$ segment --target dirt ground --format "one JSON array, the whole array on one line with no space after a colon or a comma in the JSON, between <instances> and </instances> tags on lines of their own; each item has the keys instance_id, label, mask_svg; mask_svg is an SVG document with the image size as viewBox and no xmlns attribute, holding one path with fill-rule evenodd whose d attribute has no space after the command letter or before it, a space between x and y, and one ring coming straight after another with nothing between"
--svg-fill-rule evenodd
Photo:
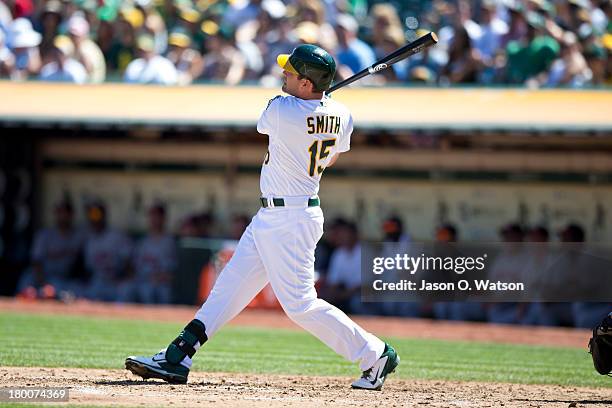
<instances>
[{"instance_id":1,"label":"dirt ground","mask_svg":"<svg viewBox=\"0 0 612 408\"><path fill-rule=\"evenodd\" d=\"M608 389L492 383L403 380L390 377L381 393L349 389L352 378L191 372L188 385L170 385L158 380L143 381L125 370L110 370L63 368L0 367L0 388L21 386L70 387L70 404L89 404L105 406L131 406L186 407L209 406L273 408L291 406L320 407L346 407L382 405L388 407L509 407L513 408L534 407L612 407L612 391ZM472 323L446 323L418 320L361 317L355 319L368 330L386 336L486 341L512 343L550 345L552 338L558 346L585 348L590 332L584 330L501 326ZM55 314L70 314L106 317L185 322L192 318L195 307L149 307L130 305L113 305L85 302L78 302L68 305L55 302L28 302L0 298L0 311L6 311ZM279 312L246 310L230 324L298 329L292 322Z\"/></svg>"},{"instance_id":2,"label":"dirt ground","mask_svg":"<svg viewBox=\"0 0 612 408\"><path fill-rule=\"evenodd\" d=\"M281 407L362 407L366 406L447 408L454 407L503 407L507 408L544 407L611 407L612 397L609 389L598 389L552 386L432 381L400 380L390 378L381 392L353 390L348 387L350 378L328 377L304 377L271 375L208 373L192 373L188 385L170 385L158 380L143 381L123 370L0 367L0 387L21 386L69 387L70 404L89 404L109 406L125 406L190 407L207 406L276 408Z\"/></svg>"}]
</instances>

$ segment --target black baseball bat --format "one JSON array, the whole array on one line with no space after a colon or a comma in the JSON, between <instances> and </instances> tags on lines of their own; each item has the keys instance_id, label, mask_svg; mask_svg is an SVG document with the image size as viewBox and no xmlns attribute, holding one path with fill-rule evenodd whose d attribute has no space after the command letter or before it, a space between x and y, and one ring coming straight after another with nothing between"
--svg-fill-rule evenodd
<instances>
[{"instance_id":1,"label":"black baseball bat","mask_svg":"<svg viewBox=\"0 0 612 408\"><path fill-rule=\"evenodd\" d=\"M419 52L425 48L433 45L438 42L438 38L434 32L430 32L414 41L407 44L379 60L369 67L366 68L352 76L334 85L327 90L325 94L329 94L366 76L372 74L379 72L404 59Z\"/></svg>"}]
</instances>

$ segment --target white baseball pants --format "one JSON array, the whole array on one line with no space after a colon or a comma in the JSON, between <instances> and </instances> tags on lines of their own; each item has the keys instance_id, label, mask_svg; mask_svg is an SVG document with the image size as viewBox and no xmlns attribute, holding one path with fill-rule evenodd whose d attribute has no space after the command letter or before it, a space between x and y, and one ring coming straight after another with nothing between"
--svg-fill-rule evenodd
<instances>
[{"instance_id":1,"label":"white baseball pants","mask_svg":"<svg viewBox=\"0 0 612 408\"><path fill-rule=\"evenodd\" d=\"M306 208L277 207L260 209L242 236L233 256L219 276L208 298L194 317L203 322L209 338L248 305L255 295L269 282L285 313L296 323L311 333L336 352L352 362L359 361L362 370L368 370L384 352L384 342L360 327L339 309L318 298L314 285L314 259L315 247L323 232L323 213L319 206Z\"/></svg>"}]
</instances>

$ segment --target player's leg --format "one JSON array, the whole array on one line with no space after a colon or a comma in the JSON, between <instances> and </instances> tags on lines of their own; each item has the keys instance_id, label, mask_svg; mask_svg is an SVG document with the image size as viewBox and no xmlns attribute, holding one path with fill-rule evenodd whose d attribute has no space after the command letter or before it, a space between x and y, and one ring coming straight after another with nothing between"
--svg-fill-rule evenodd
<instances>
[{"instance_id":1,"label":"player's leg","mask_svg":"<svg viewBox=\"0 0 612 408\"><path fill-rule=\"evenodd\" d=\"M385 343L356 324L342 311L318 297L314 285L314 253L316 245L322 234L323 215L318 207L305 210L278 210L274 213L267 211L268 217L266 228L255 228L254 233L256 245L267 272L270 283L278 299L288 316L299 325L307 330L336 352L351 361L359 361L362 371L366 372L375 367L374 381L367 384L365 388L380 389L387 373L392 371L399 361L395 351Z\"/></svg>"},{"instance_id":2,"label":"player's leg","mask_svg":"<svg viewBox=\"0 0 612 408\"><path fill-rule=\"evenodd\" d=\"M168 347L153 357L129 357L126 361L126 368L136 374L146 378L161 378L169 382L185 383L191 366L191 359L200 346L213 336L216 331L240 312L267 283L267 279L264 268L255 247L250 225L243 235L231 259L219 276L208 298L196 314L194 318Z\"/></svg>"}]
</instances>

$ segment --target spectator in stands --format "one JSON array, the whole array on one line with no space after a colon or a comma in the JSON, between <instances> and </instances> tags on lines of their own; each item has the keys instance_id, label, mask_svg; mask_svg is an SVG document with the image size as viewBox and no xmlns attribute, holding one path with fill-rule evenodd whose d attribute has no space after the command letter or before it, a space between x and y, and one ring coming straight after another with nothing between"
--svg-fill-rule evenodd
<instances>
[{"instance_id":1,"label":"spectator in stands","mask_svg":"<svg viewBox=\"0 0 612 408\"><path fill-rule=\"evenodd\" d=\"M154 38L149 34L140 34L136 43L139 57L131 62L126 69L124 77L125 82L132 83L148 84L167 85L176 85L178 82L178 74L176 69L172 62L166 58L157 54L155 50Z\"/></svg>"},{"instance_id":2,"label":"spectator in stands","mask_svg":"<svg viewBox=\"0 0 612 408\"><path fill-rule=\"evenodd\" d=\"M39 74L41 66L41 59L38 46L41 43L42 37L39 33L33 30L31 22L25 18L17 18L11 24L8 31L8 44L15 58L15 69L13 79L20 80L25 80L31 77L35 77Z\"/></svg>"},{"instance_id":3,"label":"spectator in stands","mask_svg":"<svg viewBox=\"0 0 612 408\"><path fill-rule=\"evenodd\" d=\"M204 59L205 68L197 75L202 79L232 84L255 80L267 85L280 81L280 74L273 59L279 52L290 52L298 42L319 44L339 60L337 80L343 79L373 60L364 49L372 47L376 56L381 57L404 43L404 38L427 28L436 31L441 39L438 45L361 82L391 82L407 80L420 83L519 84L530 86L565 86L580 87L610 83L612 79L609 57L611 6L608 0L580 0L558 1L529 0L433 1L430 6L410 10L420 25L406 28L400 18L407 13L402 2L372 4L363 30L356 24L363 21L364 5L329 0L247 0L236 2L219 2L167 1L159 4L151 0L84 2L48 1L36 3L36 7L0 4L0 31L4 31L14 65L8 52L0 47L0 74L18 80L37 76L41 66L48 62L55 37L60 33L69 33L75 44L75 59L81 62L88 72L88 82L98 83L105 77L100 51L104 57L110 79L123 74L128 64L136 58L136 39L142 34L152 34L155 55L168 55L168 28L183 29L191 39L191 48L207 55ZM22 48L12 45L13 37L18 38ZM181 75L181 83L188 83L187 75ZM366 31L367 45L360 33ZM97 43L99 50L94 50L93 41Z\"/></svg>"},{"instance_id":4,"label":"spectator in stands","mask_svg":"<svg viewBox=\"0 0 612 408\"><path fill-rule=\"evenodd\" d=\"M165 232L166 214L165 205L157 204L151 207L148 212L148 234L136 245L133 264L134 276L130 283L131 291L129 298L144 303L157 303L166 304L171 302L171 286L173 275L177 266L176 246L173 237Z\"/></svg>"},{"instance_id":5,"label":"spectator in stands","mask_svg":"<svg viewBox=\"0 0 612 408\"><path fill-rule=\"evenodd\" d=\"M371 47L366 43L358 38L357 34L359 26L355 18L347 14L341 14L337 16L336 25L336 33L338 40L337 59L337 63L346 65L351 69L353 73L357 73L363 69L370 66L376 62L375 54Z\"/></svg>"},{"instance_id":6,"label":"spectator in stands","mask_svg":"<svg viewBox=\"0 0 612 408\"><path fill-rule=\"evenodd\" d=\"M144 19L143 28L153 35L154 39L155 47L156 52L161 55L166 52L168 41L168 33L166 24L160 13L157 10L153 0L137 0L134 7L142 13ZM196 40L193 37L192 40Z\"/></svg>"},{"instance_id":7,"label":"spectator in stands","mask_svg":"<svg viewBox=\"0 0 612 408\"><path fill-rule=\"evenodd\" d=\"M179 85L185 85L190 84L197 75L201 72L203 64L202 58L198 51L193 50L191 37L185 31L180 29L175 29L170 35L168 41L169 49L167 57L174 65L177 71Z\"/></svg>"},{"instance_id":8,"label":"spectator in stands","mask_svg":"<svg viewBox=\"0 0 612 408\"><path fill-rule=\"evenodd\" d=\"M441 72L440 83L445 84L470 83L476 83L478 79L478 74L483 65L479 51L471 46L471 41L468 32L464 26L458 26L455 29L453 38L450 45L448 54L449 58L447 64L442 68Z\"/></svg>"},{"instance_id":9,"label":"spectator in stands","mask_svg":"<svg viewBox=\"0 0 612 408\"><path fill-rule=\"evenodd\" d=\"M338 43L334 28L327 22L325 8L323 4L320 0L297 0L295 4L296 9L294 23L297 24L305 22L309 22L318 25L318 44L325 49L332 51L336 49Z\"/></svg>"},{"instance_id":10,"label":"spectator in stands","mask_svg":"<svg viewBox=\"0 0 612 408\"><path fill-rule=\"evenodd\" d=\"M6 45L5 40L5 36L4 32L0 29L0 78L12 78L15 74L15 58L14 56Z\"/></svg>"},{"instance_id":11,"label":"spectator in stands","mask_svg":"<svg viewBox=\"0 0 612 408\"><path fill-rule=\"evenodd\" d=\"M384 32L390 27L393 29L399 29L403 31L403 27L398 14L396 7L390 3L379 3L371 7L370 14L371 25L370 42L372 44L382 44L384 41ZM377 54L380 56L381 52L377 50Z\"/></svg>"},{"instance_id":12,"label":"spectator in stands","mask_svg":"<svg viewBox=\"0 0 612 408\"><path fill-rule=\"evenodd\" d=\"M176 26L172 28L172 31L177 30L181 30L188 34L193 42L196 44L201 44L205 41L206 35L201 29L202 15L197 9L189 6L181 7L178 16L178 22Z\"/></svg>"},{"instance_id":13,"label":"spectator in stands","mask_svg":"<svg viewBox=\"0 0 612 408\"><path fill-rule=\"evenodd\" d=\"M509 32L509 28L505 21L499 18L496 13L497 5L494 0L483 0L480 9L480 23L481 35L475 42L475 47L479 52L481 56L484 60L492 60L501 48L502 37Z\"/></svg>"},{"instance_id":14,"label":"spectator in stands","mask_svg":"<svg viewBox=\"0 0 612 408\"><path fill-rule=\"evenodd\" d=\"M584 54L587 63L592 75L590 82L591 85L597 86L601 86L605 84L606 80L610 78L610 73L606 74L606 65L607 61L610 57L608 55L610 51L606 51L600 44L593 44L588 47Z\"/></svg>"},{"instance_id":15,"label":"spectator in stands","mask_svg":"<svg viewBox=\"0 0 612 408\"><path fill-rule=\"evenodd\" d=\"M259 24L254 40L260 50L263 60L263 68L264 76L270 76L279 78L279 68L276 62L276 56L280 54L289 52L295 48L298 44L297 40L292 35L292 24L290 19L285 16L284 11L282 15L272 14L264 9L257 20Z\"/></svg>"},{"instance_id":16,"label":"spectator in stands","mask_svg":"<svg viewBox=\"0 0 612 408\"><path fill-rule=\"evenodd\" d=\"M45 3L40 19L40 29L42 33L42 40L40 46L40 51L43 61L52 50L55 37L59 34L59 30L62 19L62 3L58 0L50 0Z\"/></svg>"},{"instance_id":17,"label":"spectator in stands","mask_svg":"<svg viewBox=\"0 0 612 408\"><path fill-rule=\"evenodd\" d=\"M610 30L609 26L611 21L610 17L612 16L612 5L609 0L592 0L589 8L588 9L590 19L590 23L593 29L593 31L599 35L603 34Z\"/></svg>"},{"instance_id":18,"label":"spectator in stands","mask_svg":"<svg viewBox=\"0 0 612 408\"><path fill-rule=\"evenodd\" d=\"M541 84L546 87L568 86L573 88L582 87L592 79L592 73L583 55L580 51L580 45L574 33L566 31L561 42L561 52L560 57L553 62L549 71L542 74L534 79L534 85L538 86Z\"/></svg>"},{"instance_id":19,"label":"spectator in stands","mask_svg":"<svg viewBox=\"0 0 612 408\"><path fill-rule=\"evenodd\" d=\"M117 20L113 25L115 33L112 45L106 54L107 70L114 71L123 74L129 64L136 56L136 34L142 25L144 19L141 10L135 9L125 9L120 12ZM112 10L109 14L109 17L112 17Z\"/></svg>"},{"instance_id":20,"label":"spectator in stands","mask_svg":"<svg viewBox=\"0 0 612 408\"><path fill-rule=\"evenodd\" d=\"M246 81L257 80L262 76L264 67L264 61L260 49L254 41L251 35L242 30L235 33L235 46L243 56L245 60L245 72L242 80ZM256 20L251 23L256 24ZM241 28L245 28L244 24Z\"/></svg>"},{"instance_id":21,"label":"spectator in stands","mask_svg":"<svg viewBox=\"0 0 612 408\"><path fill-rule=\"evenodd\" d=\"M452 17L452 27L455 29L460 26L466 29L469 38L472 46L482 37L482 28L475 20L475 16L473 12L474 8L473 9L474 2L467 0L457 0L457 12Z\"/></svg>"},{"instance_id":22,"label":"spectator in stands","mask_svg":"<svg viewBox=\"0 0 612 408\"><path fill-rule=\"evenodd\" d=\"M570 31L578 32L583 24L589 25L591 21L591 6L588 0L569 0L569 19L565 21Z\"/></svg>"},{"instance_id":23,"label":"spectator in stands","mask_svg":"<svg viewBox=\"0 0 612 408\"><path fill-rule=\"evenodd\" d=\"M89 224L89 231L84 250L84 260L86 269L91 278L85 296L93 300L108 301L125 301L128 297L128 286L126 280L128 273L128 265L132 252L132 243L124 234L108 226L107 214L105 205L99 201L87 205L86 213Z\"/></svg>"},{"instance_id":24,"label":"spectator in stands","mask_svg":"<svg viewBox=\"0 0 612 408\"><path fill-rule=\"evenodd\" d=\"M280 49L285 50L294 48L295 41L288 45L287 35L289 34L291 27L289 20L286 16L287 8L281 0L266 0L262 2L262 7L257 16L257 18L241 25L238 29L237 36L247 38L254 41L260 49L262 55L266 56L268 47L279 41L285 44L280 44ZM268 55L265 61L265 68L268 69L271 64L272 55ZM242 32L247 31L247 33Z\"/></svg>"},{"instance_id":25,"label":"spectator in stands","mask_svg":"<svg viewBox=\"0 0 612 408\"><path fill-rule=\"evenodd\" d=\"M339 246L332 255L325 283L325 288L322 296L331 303L348 313L364 313L365 309L360 299L361 271L361 247L359 241L357 226L351 222L347 222L339 225L338 236Z\"/></svg>"},{"instance_id":26,"label":"spectator in stands","mask_svg":"<svg viewBox=\"0 0 612 408\"><path fill-rule=\"evenodd\" d=\"M0 2L0 31L5 31L9 28L10 23L13 19L13 14L7 2Z\"/></svg>"},{"instance_id":27,"label":"spectator in stands","mask_svg":"<svg viewBox=\"0 0 612 408\"><path fill-rule=\"evenodd\" d=\"M432 50L431 48L427 48L420 52L408 58L406 67L407 79L411 82L418 82L430 84L435 83L442 66L447 64L448 56L442 46L440 49ZM416 32L416 37L419 38L427 34L429 31L422 29L418 29Z\"/></svg>"},{"instance_id":28,"label":"spectator in stands","mask_svg":"<svg viewBox=\"0 0 612 408\"><path fill-rule=\"evenodd\" d=\"M383 55L377 55L377 58L381 58L392 53L399 48L406 44L406 39L403 30L401 30L396 27L388 27L383 34L382 44L377 44L376 48L379 52L383 51ZM387 83L405 81L409 79L408 62L407 60L402 60L392 65L390 69L383 70L382 73ZM428 53L422 57L427 58Z\"/></svg>"},{"instance_id":29,"label":"spectator in stands","mask_svg":"<svg viewBox=\"0 0 612 408\"><path fill-rule=\"evenodd\" d=\"M222 25L230 27L235 31L241 24L247 23L256 19L262 6L262 0L247 0L249 1L235 2L230 2L223 16Z\"/></svg>"},{"instance_id":30,"label":"spectator in stands","mask_svg":"<svg viewBox=\"0 0 612 408\"><path fill-rule=\"evenodd\" d=\"M509 32L509 28L505 21L498 17L496 12L497 4L492 0L485 0L481 3L480 14L480 36L474 41L475 47L478 51L482 60L483 68L480 73L479 82L487 84L491 83L495 80L496 74L496 59L501 52L502 37Z\"/></svg>"},{"instance_id":31,"label":"spectator in stands","mask_svg":"<svg viewBox=\"0 0 612 408\"><path fill-rule=\"evenodd\" d=\"M242 80L245 74L246 66L246 59L236 47L234 37L234 32L228 27L220 27L212 22L204 22L208 23L208 27L202 28L210 33L206 41L206 51L203 57L204 61L203 69L199 77L200 80L217 81L230 85L236 85Z\"/></svg>"},{"instance_id":32,"label":"spectator in stands","mask_svg":"<svg viewBox=\"0 0 612 408\"><path fill-rule=\"evenodd\" d=\"M58 295L64 291L80 294L82 290L80 282L74 278L78 273L81 253L85 237L84 232L74 226L74 212L72 204L65 200L56 204L54 210L55 225L50 228L44 228L36 233L31 252L31 267L23 276L19 284L18 291L22 293L33 290L35 292L50 284L52 288L51 293Z\"/></svg>"},{"instance_id":33,"label":"spectator in stands","mask_svg":"<svg viewBox=\"0 0 612 408\"><path fill-rule=\"evenodd\" d=\"M78 84L84 84L87 80L87 72L83 65L77 61L73 57L75 50L72 41L67 36L61 35L54 40L54 47L49 55L49 61L41 70L40 75L40 79L45 81L68 82Z\"/></svg>"},{"instance_id":34,"label":"spectator in stands","mask_svg":"<svg viewBox=\"0 0 612 408\"><path fill-rule=\"evenodd\" d=\"M68 33L74 45L74 58L83 65L87 73L87 82L92 83L100 83L104 81L106 76L106 65L103 53L96 43L89 38L90 32L89 22L80 14L75 14L67 21Z\"/></svg>"},{"instance_id":35,"label":"spectator in stands","mask_svg":"<svg viewBox=\"0 0 612 408\"><path fill-rule=\"evenodd\" d=\"M525 41L513 41L507 44L507 70L505 76L505 81L509 83L516 83L523 84L528 80L547 70L559 54L560 47L556 40L546 33L544 25L544 19L538 14L534 12L527 13L528 29L528 33Z\"/></svg>"},{"instance_id":36,"label":"spectator in stands","mask_svg":"<svg viewBox=\"0 0 612 408\"><path fill-rule=\"evenodd\" d=\"M558 25L564 30L570 31L578 27L578 22L576 13L575 11L580 7L574 3L576 2L565 1L561 2L555 2L555 20Z\"/></svg>"},{"instance_id":37,"label":"spectator in stands","mask_svg":"<svg viewBox=\"0 0 612 408\"><path fill-rule=\"evenodd\" d=\"M104 5L97 10L97 15L98 23L95 41L103 54L105 59L105 64L107 72L116 72L118 63L115 61L111 61L111 55L117 50L116 48L115 35L118 35L120 31L115 23L117 16L117 9L109 5Z\"/></svg>"},{"instance_id":38,"label":"spectator in stands","mask_svg":"<svg viewBox=\"0 0 612 408\"><path fill-rule=\"evenodd\" d=\"M507 46L510 42L521 41L527 37L528 31L528 26L523 7L521 3L517 2L510 2L508 6L509 23L508 24L508 32L501 37L500 47L500 51L505 52Z\"/></svg>"},{"instance_id":39,"label":"spectator in stands","mask_svg":"<svg viewBox=\"0 0 612 408\"><path fill-rule=\"evenodd\" d=\"M296 38L298 43L305 43L319 45L320 47L320 40L322 36L320 32L320 27L316 23L309 21L305 21L298 24L293 30L292 35Z\"/></svg>"},{"instance_id":40,"label":"spectator in stands","mask_svg":"<svg viewBox=\"0 0 612 408\"><path fill-rule=\"evenodd\" d=\"M179 1L163 1L160 7L156 7L168 28L173 28L178 25L179 15L181 6L189 3L182 3ZM154 0L154 4L156 3Z\"/></svg>"}]
</instances>

